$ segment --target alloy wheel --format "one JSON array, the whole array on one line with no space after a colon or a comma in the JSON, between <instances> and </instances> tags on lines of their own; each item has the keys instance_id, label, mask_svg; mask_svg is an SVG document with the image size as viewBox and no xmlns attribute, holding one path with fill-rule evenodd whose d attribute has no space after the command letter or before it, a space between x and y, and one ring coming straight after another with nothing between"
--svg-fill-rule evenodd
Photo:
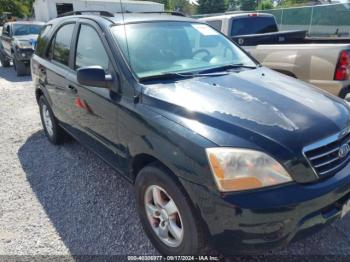
<instances>
[{"instance_id":1,"label":"alloy wheel","mask_svg":"<svg viewBox=\"0 0 350 262\"><path fill-rule=\"evenodd\" d=\"M183 238L184 234L184 230L180 212L174 201L164 189L155 185L153 185L148 187L145 193L145 208L148 220L153 230L159 239L165 244L170 247L176 248L181 245Z\"/></svg>"},{"instance_id":2,"label":"alloy wheel","mask_svg":"<svg viewBox=\"0 0 350 262\"><path fill-rule=\"evenodd\" d=\"M54 133L53 130L53 125L50 112L48 107L46 106L48 105L43 104L42 107L42 113L44 125L46 130L50 137L52 137Z\"/></svg>"}]
</instances>

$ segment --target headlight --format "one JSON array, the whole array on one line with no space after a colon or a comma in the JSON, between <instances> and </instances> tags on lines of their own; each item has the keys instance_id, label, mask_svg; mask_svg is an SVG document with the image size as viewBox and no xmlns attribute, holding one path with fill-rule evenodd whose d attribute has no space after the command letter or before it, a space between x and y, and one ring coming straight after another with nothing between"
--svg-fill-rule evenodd
<instances>
[{"instance_id":1,"label":"headlight","mask_svg":"<svg viewBox=\"0 0 350 262\"><path fill-rule=\"evenodd\" d=\"M225 148L208 148L206 151L211 169L219 190L223 192L248 190L249 189L254 189L286 183L293 180L283 167L275 160L273 158L262 152L247 149Z\"/></svg>"},{"instance_id":2,"label":"headlight","mask_svg":"<svg viewBox=\"0 0 350 262\"><path fill-rule=\"evenodd\" d=\"M16 41L16 47L22 49L27 49L32 48L32 46L30 42L28 41Z\"/></svg>"}]
</instances>

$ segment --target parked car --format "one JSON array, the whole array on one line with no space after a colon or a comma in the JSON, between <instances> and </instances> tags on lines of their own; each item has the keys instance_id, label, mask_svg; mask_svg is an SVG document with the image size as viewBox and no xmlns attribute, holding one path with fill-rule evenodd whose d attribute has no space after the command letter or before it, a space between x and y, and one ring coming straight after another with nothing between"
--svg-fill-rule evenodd
<instances>
[{"instance_id":1,"label":"parked car","mask_svg":"<svg viewBox=\"0 0 350 262\"><path fill-rule=\"evenodd\" d=\"M43 23L39 22L26 22L23 21L19 22L11 22L5 23L2 29L1 39L0 44L0 60L3 67L9 67L12 60L13 65L17 75L21 75L30 74L30 59L34 51L38 35L39 35Z\"/></svg>"},{"instance_id":2,"label":"parked car","mask_svg":"<svg viewBox=\"0 0 350 262\"><path fill-rule=\"evenodd\" d=\"M240 45L262 64L277 71L310 83L339 97L346 98L350 101L350 38L317 38L305 37L305 31L278 31L278 26L273 15L258 13L236 13L199 19L206 22L229 37L238 44Z\"/></svg>"},{"instance_id":3,"label":"parked car","mask_svg":"<svg viewBox=\"0 0 350 262\"><path fill-rule=\"evenodd\" d=\"M166 255L203 254L212 247L224 253L255 252L284 246L292 241L316 231L347 214L350 206L350 115L349 106L345 101L295 79L261 66L226 37L202 22L177 15L128 13L103 16L82 14L62 17L48 22L39 37L36 51L32 59L32 75L44 130L47 137L54 144L62 143L68 134L93 151L135 186L136 204L144 230L159 252Z\"/></svg>"}]
</instances>

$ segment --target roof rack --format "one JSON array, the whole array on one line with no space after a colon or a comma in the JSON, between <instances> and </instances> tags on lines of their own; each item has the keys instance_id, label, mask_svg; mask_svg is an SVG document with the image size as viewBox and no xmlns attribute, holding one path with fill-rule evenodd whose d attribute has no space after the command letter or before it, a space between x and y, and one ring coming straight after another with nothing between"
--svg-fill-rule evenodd
<instances>
[{"instance_id":1,"label":"roof rack","mask_svg":"<svg viewBox=\"0 0 350 262\"><path fill-rule=\"evenodd\" d=\"M83 15L85 13L98 13L98 15L108 17L114 17L114 14L111 12L107 11L91 10L81 10L79 11L74 11L63 13L57 16L58 17L62 17L76 15Z\"/></svg>"},{"instance_id":2,"label":"roof rack","mask_svg":"<svg viewBox=\"0 0 350 262\"><path fill-rule=\"evenodd\" d=\"M137 12L133 12L129 11L121 12L117 12L113 13L108 11L90 10L80 10L78 11L72 11L60 14L56 17L61 17L77 15L82 15L85 13L96 13L101 16L110 17L114 17L115 15L116 14L127 13L131 13L138 14L136 13L143 14L166 14L175 16L179 16L186 17L186 15L180 12L174 11L157 11Z\"/></svg>"}]
</instances>

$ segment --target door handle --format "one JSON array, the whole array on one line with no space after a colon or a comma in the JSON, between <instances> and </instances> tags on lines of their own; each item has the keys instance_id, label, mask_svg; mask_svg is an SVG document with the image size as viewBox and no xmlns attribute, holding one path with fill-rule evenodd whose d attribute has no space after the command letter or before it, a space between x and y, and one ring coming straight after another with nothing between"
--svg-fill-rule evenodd
<instances>
[{"instance_id":1,"label":"door handle","mask_svg":"<svg viewBox=\"0 0 350 262\"><path fill-rule=\"evenodd\" d=\"M69 85L68 86L69 91L70 90L75 94L77 94L77 90L75 86Z\"/></svg>"}]
</instances>

